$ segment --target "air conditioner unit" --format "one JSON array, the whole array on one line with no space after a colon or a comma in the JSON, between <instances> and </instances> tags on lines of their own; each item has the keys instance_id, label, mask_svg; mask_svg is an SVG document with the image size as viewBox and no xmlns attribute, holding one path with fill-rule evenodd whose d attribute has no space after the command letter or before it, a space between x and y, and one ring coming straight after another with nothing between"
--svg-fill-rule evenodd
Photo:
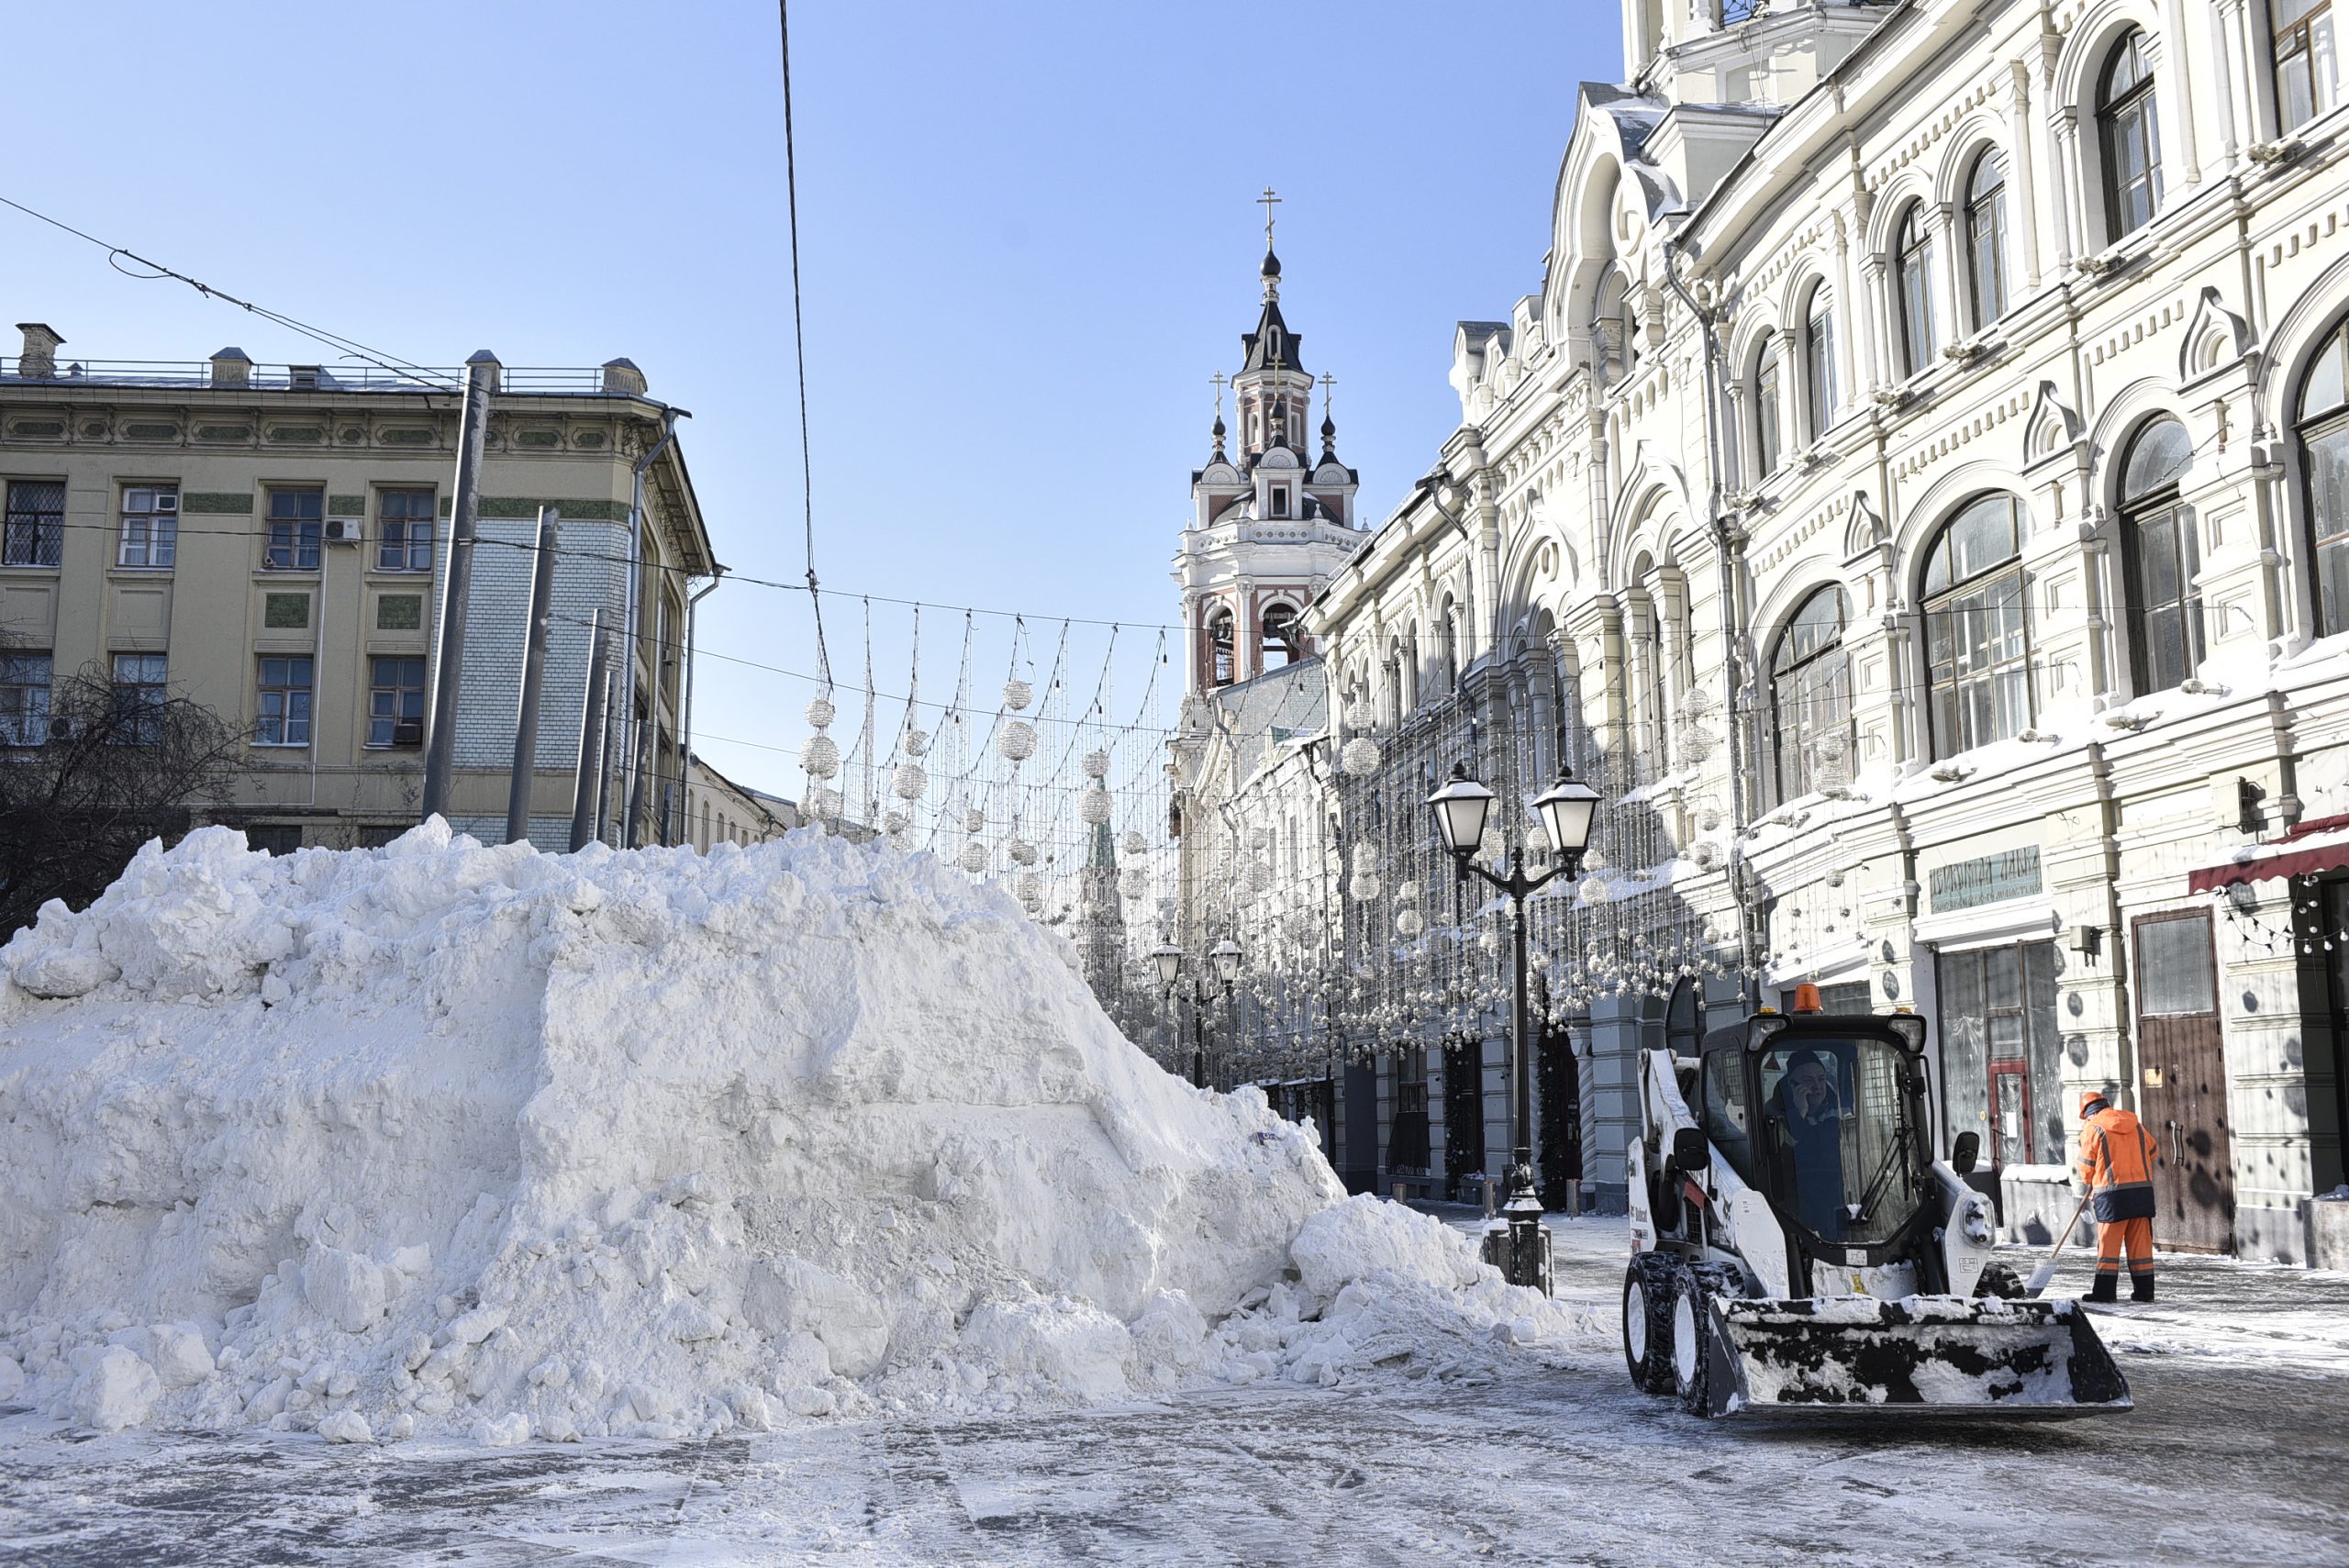
<instances>
[{"instance_id":1,"label":"air conditioner unit","mask_svg":"<svg viewBox=\"0 0 2349 1568\"><path fill-rule=\"evenodd\" d=\"M421 746L423 740L423 721L419 718L401 718L395 721L392 744L400 747Z\"/></svg>"},{"instance_id":2,"label":"air conditioner unit","mask_svg":"<svg viewBox=\"0 0 2349 1568\"><path fill-rule=\"evenodd\" d=\"M364 520L358 518L327 518L324 527L324 539L330 543L357 544L362 542L364 534Z\"/></svg>"}]
</instances>

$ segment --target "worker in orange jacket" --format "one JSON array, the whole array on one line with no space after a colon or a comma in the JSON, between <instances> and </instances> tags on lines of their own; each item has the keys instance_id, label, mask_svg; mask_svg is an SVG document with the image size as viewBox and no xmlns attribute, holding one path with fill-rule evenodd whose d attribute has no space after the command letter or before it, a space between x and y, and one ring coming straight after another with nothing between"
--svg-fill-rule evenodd
<instances>
[{"instance_id":1,"label":"worker in orange jacket","mask_svg":"<svg viewBox=\"0 0 2349 1568\"><path fill-rule=\"evenodd\" d=\"M2134 1302L2154 1301L2154 1265L2151 1220L2157 1209L2152 1179L2156 1152L2154 1140L2131 1111L2113 1106L2102 1093L2090 1090L2081 1099L2080 1180L2090 1195L2098 1229L2099 1260L2089 1301L2114 1302L2122 1252L2128 1254Z\"/></svg>"}]
</instances>

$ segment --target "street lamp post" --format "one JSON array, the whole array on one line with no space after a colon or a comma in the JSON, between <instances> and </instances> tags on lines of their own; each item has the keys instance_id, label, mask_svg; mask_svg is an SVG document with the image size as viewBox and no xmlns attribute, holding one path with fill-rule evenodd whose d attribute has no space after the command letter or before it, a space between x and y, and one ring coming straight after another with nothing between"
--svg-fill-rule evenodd
<instances>
[{"instance_id":1,"label":"street lamp post","mask_svg":"<svg viewBox=\"0 0 2349 1568\"><path fill-rule=\"evenodd\" d=\"M1195 1086L1206 1086L1206 1055L1203 1017L1211 996L1206 976L1194 973L1191 986L1193 1062L1192 1077ZM1185 971L1186 956L1178 946L1169 942L1153 949L1152 958L1170 1008L1174 1006L1176 989ZM1236 940L1227 938L1208 952L1228 1001L1237 980L1243 953Z\"/></svg>"},{"instance_id":2,"label":"street lamp post","mask_svg":"<svg viewBox=\"0 0 2349 1568\"><path fill-rule=\"evenodd\" d=\"M1535 1186L1531 1138L1531 1068L1527 1042L1528 987L1525 913L1526 898L1553 879L1577 870L1587 841L1599 794L1562 770L1557 781L1533 802L1558 859L1548 871L1528 875L1521 845L1510 846L1506 876L1474 862L1494 797L1491 790L1471 777L1464 762L1455 765L1451 780L1429 799L1442 840L1464 881L1471 872L1508 895L1510 902L1513 973L1511 1040L1514 1150L1506 1201L1486 1233L1486 1256L1513 1283L1550 1290L1547 1240L1541 1224L1542 1207Z\"/></svg>"}]
</instances>

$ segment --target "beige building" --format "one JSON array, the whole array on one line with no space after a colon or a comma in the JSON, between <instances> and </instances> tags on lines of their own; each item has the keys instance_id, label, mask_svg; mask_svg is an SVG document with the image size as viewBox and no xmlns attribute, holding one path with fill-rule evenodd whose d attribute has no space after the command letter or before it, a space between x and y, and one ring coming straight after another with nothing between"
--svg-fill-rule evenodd
<instances>
[{"instance_id":1,"label":"beige building","mask_svg":"<svg viewBox=\"0 0 2349 1568\"><path fill-rule=\"evenodd\" d=\"M39 740L50 682L82 669L187 696L216 711L248 737L230 797L204 806L271 849L379 843L416 823L464 373L316 365L257 366L234 348L195 364L77 361L47 326L26 324L20 355L0 359L0 628L10 644L0 667L0 744ZM581 749L591 619L600 612L615 650L608 719L600 740L596 834L617 845L684 837L682 684L688 596L718 572L674 428L679 411L651 396L634 365L618 359L594 370L494 369L455 751L452 825L488 840L503 838L531 562L540 506L561 509L555 594L530 808L530 837L544 849L566 845Z\"/></svg>"},{"instance_id":2,"label":"beige building","mask_svg":"<svg viewBox=\"0 0 2349 1568\"><path fill-rule=\"evenodd\" d=\"M696 754L689 761L686 827L684 840L705 852L721 841L747 845L772 840L807 823L796 804L740 784L717 770Z\"/></svg>"}]
</instances>

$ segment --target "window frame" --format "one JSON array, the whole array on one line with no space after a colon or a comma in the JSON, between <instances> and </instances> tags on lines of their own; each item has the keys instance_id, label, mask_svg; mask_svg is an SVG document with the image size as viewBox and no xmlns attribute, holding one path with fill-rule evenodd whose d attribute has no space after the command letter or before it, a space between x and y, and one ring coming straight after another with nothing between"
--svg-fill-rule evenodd
<instances>
[{"instance_id":1,"label":"window frame","mask_svg":"<svg viewBox=\"0 0 2349 1568\"><path fill-rule=\"evenodd\" d=\"M2318 639L2349 631L2349 314L2333 323L2302 373L2293 401L2292 431L2300 465L2301 539L2308 551L2307 569L2312 629ZM2324 530L2320 506L2318 442L2329 440L2342 450L2341 513L2330 533ZM2335 400L2311 414L2307 405L2330 358L2331 384ZM2337 563L2329 576L2327 562Z\"/></svg>"},{"instance_id":2,"label":"window frame","mask_svg":"<svg viewBox=\"0 0 2349 1568\"><path fill-rule=\"evenodd\" d=\"M175 570L177 525L179 520L179 490L176 483L140 484L125 482L117 484L117 545L115 567L119 571L169 572ZM146 508L134 511L131 497L144 494L148 498ZM137 549L141 559L132 560L134 525L140 529Z\"/></svg>"},{"instance_id":3,"label":"window frame","mask_svg":"<svg viewBox=\"0 0 2349 1568\"><path fill-rule=\"evenodd\" d=\"M1941 587L1922 590L1920 595L1927 692L1925 709L1929 758L1936 762L2019 735L2036 725L2036 670L2029 602L2029 576L2023 559L2028 520L2024 501L2007 491L1993 490L1976 495L1955 508L1932 534L1924 553L1925 582L1960 522L1987 502L2002 501L2009 509L2014 541L2012 552L1960 578L1952 575ZM1989 613L1988 593L2005 577L2012 576L2019 652L1989 660L1977 670L1954 663L1944 677L1934 656L1933 617L1937 615ZM1945 689L1962 703L1965 693L1977 686L1988 692L1996 713L2000 682L2011 672L2020 672L2022 695L2021 724L2016 728L1982 735L1965 733L1964 706L1958 709L1961 735L1946 736L1939 710ZM1986 597L1982 608L1960 608L1956 601Z\"/></svg>"},{"instance_id":4,"label":"window frame","mask_svg":"<svg viewBox=\"0 0 2349 1568\"><path fill-rule=\"evenodd\" d=\"M1778 805L1821 789L1820 764L1829 759L1812 754L1813 741L1826 733L1839 732L1843 740L1847 764L1855 747L1855 725L1853 708L1849 658L1842 640L1850 627L1850 601L1840 582L1821 584L1804 595L1782 624L1772 644L1768 678L1772 753L1771 780ZM1827 676L1841 696L1840 730L1831 731L1829 725L1786 722L1790 695L1798 707L1814 700L1813 673ZM1836 628L1831 638L1790 660L1787 655L1797 631L1814 605L1831 595L1836 607ZM1837 667L1831 676L1823 669L1831 660Z\"/></svg>"},{"instance_id":5,"label":"window frame","mask_svg":"<svg viewBox=\"0 0 2349 1568\"><path fill-rule=\"evenodd\" d=\"M109 688L116 716L128 721L127 732L120 728L109 738L121 744L153 745L161 742L162 719L168 698L169 673L167 653L139 651L115 651L109 657ZM138 662L126 680L125 661Z\"/></svg>"},{"instance_id":6,"label":"window frame","mask_svg":"<svg viewBox=\"0 0 2349 1568\"><path fill-rule=\"evenodd\" d=\"M313 743L315 732L315 667L313 656L306 653L256 654L256 708L251 744L257 747L295 750L306 749ZM280 680L273 684L270 679L272 664L285 665ZM295 665L301 666L304 679L297 684L291 679ZM273 719L276 726L277 739L266 739ZM300 728L300 739L288 738L297 722ZM278 700L275 714L270 712L273 695Z\"/></svg>"},{"instance_id":7,"label":"window frame","mask_svg":"<svg viewBox=\"0 0 2349 1568\"><path fill-rule=\"evenodd\" d=\"M1920 375L1932 365L1940 347L1932 295L1933 237L1925 217L1925 204L1921 199L1911 202L1896 225L1891 262L1905 377Z\"/></svg>"},{"instance_id":8,"label":"window frame","mask_svg":"<svg viewBox=\"0 0 2349 1568\"><path fill-rule=\"evenodd\" d=\"M2307 9L2289 22L2276 24L2277 0L2270 0L2271 61L2279 132L2288 134L2337 108L2341 102L2339 59L2333 30L2333 0L2310 0ZM2287 63L2291 59L2308 63L2308 108L2296 116L2288 105ZM2320 58L2329 60L2332 68L2328 78L2320 81L2315 66Z\"/></svg>"},{"instance_id":9,"label":"window frame","mask_svg":"<svg viewBox=\"0 0 2349 1568\"><path fill-rule=\"evenodd\" d=\"M379 573L409 575L429 574L433 570L438 539L438 493L430 487L384 486L375 491L376 548L373 570ZM395 496L409 500L422 496L424 503L423 516L393 517L385 506ZM395 526L400 529L400 539L395 544L392 535ZM424 536L419 541L414 535L419 523Z\"/></svg>"},{"instance_id":10,"label":"window frame","mask_svg":"<svg viewBox=\"0 0 2349 1568\"><path fill-rule=\"evenodd\" d=\"M0 693L17 694L0 703L0 749L30 750L46 744L50 737L50 725L56 664L53 652L0 649ZM42 666L38 684L27 677L35 661Z\"/></svg>"},{"instance_id":11,"label":"window frame","mask_svg":"<svg viewBox=\"0 0 2349 1568\"><path fill-rule=\"evenodd\" d=\"M1831 286L1823 280L1814 284L1806 299L1802 328L1806 411L1809 425L1808 437L1813 443L1822 439L1832 426L1841 403L1834 358L1833 299Z\"/></svg>"},{"instance_id":12,"label":"window frame","mask_svg":"<svg viewBox=\"0 0 2349 1568\"><path fill-rule=\"evenodd\" d=\"M1748 383L1754 405L1753 424L1756 480L1769 477L1778 471L1784 461L1783 427L1780 411L1783 369L1776 331L1766 333L1754 357L1753 372Z\"/></svg>"},{"instance_id":13,"label":"window frame","mask_svg":"<svg viewBox=\"0 0 2349 1568\"><path fill-rule=\"evenodd\" d=\"M2165 413L2143 421L2121 451L2121 495L2118 512L2127 591L2125 609L2131 634L2130 660L2133 691L2139 695L2175 688L2193 675L2208 653L2201 596L2193 581L2199 569L2199 545L2195 522L2181 501L2179 479L2174 473L2135 494L2126 494L2128 467L2144 442L2162 426L2175 426L2184 434L2183 422ZM2174 529L2172 557L2178 590L2157 606L2147 590L2145 535L2149 525L2157 523ZM2176 678L2164 681L2153 667L2154 636L2149 617L2162 609L2177 611Z\"/></svg>"},{"instance_id":14,"label":"window frame","mask_svg":"<svg viewBox=\"0 0 2349 1568\"><path fill-rule=\"evenodd\" d=\"M2163 203L2155 73L2143 46L2147 36L2142 28L2131 27L2109 48L2098 77L2095 106L2099 169L2104 195L2108 245L2115 243L2149 226L2160 214ZM2143 174L2133 180L2123 180L2120 160L2124 138L2132 138L2143 159ZM2142 72L2136 80L2116 93L2112 84L2124 62L2133 63ZM2143 216L2127 222L2123 206L2140 190L2143 197Z\"/></svg>"},{"instance_id":15,"label":"window frame","mask_svg":"<svg viewBox=\"0 0 2349 1568\"><path fill-rule=\"evenodd\" d=\"M323 485L275 485L265 487L262 570L276 573L301 573L319 571L323 543L325 493ZM279 515L279 500L313 496L317 504L314 515Z\"/></svg>"},{"instance_id":16,"label":"window frame","mask_svg":"<svg viewBox=\"0 0 2349 1568\"><path fill-rule=\"evenodd\" d=\"M62 536L67 497L67 483L61 479L10 478L0 488L0 568L58 570L61 565ZM28 502L20 506L19 495L52 490L56 494L53 512Z\"/></svg>"},{"instance_id":17,"label":"window frame","mask_svg":"<svg viewBox=\"0 0 2349 1568\"><path fill-rule=\"evenodd\" d=\"M1968 170L1964 204L1966 236L1968 302L1976 332L1987 330L2006 314L2009 302L2007 285L2008 236L2006 215L2007 170L2003 150L1993 143L1980 149ZM1982 180L1986 170L1995 171L1996 183L1985 190Z\"/></svg>"},{"instance_id":18,"label":"window frame","mask_svg":"<svg viewBox=\"0 0 2349 1568\"><path fill-rule=\"evenodd\" d=\"M426 695L428 689L427 662L421 654L369 653L368 729L363 748L370 750L417 750L423 745ZM401 740L403 724L414 724L413 739ZM402 700L412 695L414 714L399 711L409 704ZM412 664L416 679L412 684L405 679ZM392 667L393 680L385 680L386 666Z\"/></svg>"}]
</instances>

